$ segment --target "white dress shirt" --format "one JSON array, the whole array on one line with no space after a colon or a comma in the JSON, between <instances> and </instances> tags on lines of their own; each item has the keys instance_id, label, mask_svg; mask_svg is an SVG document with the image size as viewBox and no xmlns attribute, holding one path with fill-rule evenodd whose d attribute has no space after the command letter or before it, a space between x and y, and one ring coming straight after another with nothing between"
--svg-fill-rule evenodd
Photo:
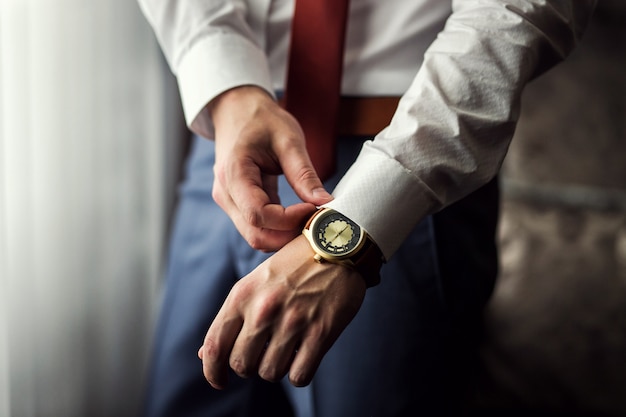
<instances>
[{"instance_id":1,"label":"white dress shirt","mask_svg":"<svg viewBox=\"0 0 626 417\"><path fill-rule=\"evenodd\" d=\"M562 59L572 50L587 24L597 0L351 0L342 87L343 94L364 96L403 95L399 106L389 126L365 144L359 157L333 192L335 199L327 205L343 213L366 229L380 247L388 260L418 221L475 190L495 176L503 160L518 119L521 93L526 83ZM213 138L213 127L205 106L219 94L238 85L258 85L272 94L283 88L293 0L139 0L146 17L153 27L167 59L178 80L186 119L191 129L208 138Z\"/></svg>"}]
</instances>

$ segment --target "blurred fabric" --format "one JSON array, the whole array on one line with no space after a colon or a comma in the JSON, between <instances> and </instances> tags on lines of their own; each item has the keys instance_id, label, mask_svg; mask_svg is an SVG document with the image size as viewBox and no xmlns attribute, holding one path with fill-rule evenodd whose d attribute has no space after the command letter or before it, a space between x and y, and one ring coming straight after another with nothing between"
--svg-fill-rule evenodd
<instances>
[{"instance_id":1,"label":"blurred fabric","mask_svg":"<svg viewBox=\"0 0 626 417\"><path fill-rule=\"evenodd\" d=\"M151 32L135 2L127 0L0 0L0 417L57 416L69 417L134 416L139 400L158 294L168 213L172 205L178 149L177 137L180 127L177 92Z\"/></svg>"}]
</instances>

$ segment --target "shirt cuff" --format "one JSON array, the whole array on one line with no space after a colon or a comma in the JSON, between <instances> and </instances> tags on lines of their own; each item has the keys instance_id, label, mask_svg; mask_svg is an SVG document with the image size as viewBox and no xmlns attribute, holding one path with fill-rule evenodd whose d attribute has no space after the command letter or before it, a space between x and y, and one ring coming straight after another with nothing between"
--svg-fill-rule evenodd
<instances>
[{"instance_id":1,"label":"shirt cuff","mask_svg":"<svg viewBox=\"0 0 626 417\"><path fill-rule=\"evenodd\" d=\"M334 200L324 205L340 212L361 226L369 234L379 247L387 260L393 255L417 223L427 215L442 207L432 190L396 160L371 146L371 141L367 141L358 158L341 180L333 192Z\"/></svg>"},{"instance_id":2,"label":"shirt cuff","mask_svg":"<svg viewBox=\"0 0 626 417\"><path fill-rule=\"evenodd\" d=\"M199 40L185 55L178 66L176 73L186 121L191 130L206 138L214 138L214 127L205 105L220 94L232 88L245 85L255 85L264 89L273 96L272 84L266 57L261 49L246 39L229 33L224 33Z\"/></svg>"}]
</instances>

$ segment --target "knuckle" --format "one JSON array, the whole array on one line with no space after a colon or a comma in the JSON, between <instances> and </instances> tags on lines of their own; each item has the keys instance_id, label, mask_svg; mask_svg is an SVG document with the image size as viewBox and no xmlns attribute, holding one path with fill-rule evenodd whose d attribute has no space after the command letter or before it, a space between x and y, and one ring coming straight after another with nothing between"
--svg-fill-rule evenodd
<instances>
[{"instance_id":1,"label":"knuckle","mask_svg":"<svg viewBox=\"0 0 626 417\"><path fill-rule=\"evenodd\" d=\"M310 166L303 166L297 171L296 178L299 182L303 182L316 181L318 180L318 177L314 169Z\"/></svg>"},{"instance_id":2,"label":"knuckle","mask_svg":"<svg viewBox=\"0 0 626 417\"><path fill-rule=\"evenodd\" d=\"M258 373L261 378L267 381L272 382L277 382L282 379L282 378L285 374L285 372L280 372L277 368L268 366L266 367L262 367L259 371Z\"/></svg>"},{"instance_id":3,"label":"knuckle","mask_svg":"<svg viewBox=\"0 0 626 417\"><path fill-rule=\"evenodd\" d=\"M272 322L278 311L280 307L279 307L272 296L265 298L258 302L256 308L256 312L255 325L260 328L265 328L268 324Z\"/></svg>"},{"instance_id":4,"label":"knuckle","mask_svg":"<svg viewBox=\"0 0 626 417\"><path fill-rule=\"evenodd\" d=\"M307 318L298 311L292 309L284 313L283 325L284 329L287 334L292 334L300 332L305 326L307 322Z\"/></svg>"},{"instance_id":5,"label":"knuckle","mask_svg":"<svg viewBox=\"0 0 626 417\"><path fill-rule=\"evenodd\" d=\"M300 128L296 129L290 128L284 131L280 141L280 145L285 149L301 148L305 146L304 132ZM294 121L298 127L300 127L297 121L294 118Z\"/></svg>"},{"instance_id":6,"label":"knuckle","mask_svg":"<svg viewBox=\"0 0 626 417\"><path fill-rule=\"evenodd\" d=\"M221 359L223 355L223 351L218 343L216 343L212 338L207 338L204 343L204 350L203 355L206 356L209 361L217 361Z\"/></svg>"},{"instance_id":7,"label":"knuckle","mask_svg":"<svg viewBox=\"0 0 626 417\"><path fill-rule=\"evenodd\" d=\"M252 374L250 367L241 357L231 356L229 360L229 364L232 370L238 375L244 378L248 377Z\"/></svg>"},{"instance_id":8,"label":"knuckle","mask_svg":"<svg viewBox=\"0 0 626 417\"><path fill-rule=\"evenodd\" d=\"M243 278L234 283L228 296L225 301L225 305L227 302L229 306L233 306L237 309L238 307L243 305L247 302L250 295L253 291L252 283L250 280Z\"/></svg>"},{"instance_id":9,"label":"knuckle","mask_svg":"<svg viewBox=\"0 0 626 417\"><path fill-rule=\"evenodd\" d=\"M253 227L261 227L263 223L262 215L255 209L250 207L246 207L241 210L241 214L244 221L245 222Z\"/></svg>"},{"instance_id":10,"label":"knuckle","mask_svg":"<svg viewBox=\"0 0 626 417\"><path fill-rule=\"evenodd\" d=\"M296 387L303 387L309 385L311 381L312 377L302 370L299 369L289 375L289 380L292 385Z\"/></svg>"},{"instance_id":11,"label":"knuckle","mask_svg":"<svg viewBox=\"0 0 626 417\"><path fill-rule=\"evenodd\" d=\"M213 167L213 171L214 177L213 181L214 185L214 188L220 188L224 186L227 182L226 170L224 164L220 163L216 163Z\"/></svg>"},{"instance_id":12,"label":"knuckle","mask_svg":"<svg viewBox=\"0 0 626 417\"><path fill-rule=\"evenodd\" d=\"M214 185L212 191L212 197L215 202L221 207L224 207L223 202L224 204L223 196L221 190L221 188L217 182L214 182Z\"/></svg>"},{"instance_id":13,"label":"knuckle","mask_svg":"<svg viewBox=\"0 0 626 417\"><path fill-rule=\"evenodd\" d=\"M246 223L237 223L236 226L241 235L245 240L249 246L253 249L260 251L266 249L265 243L263 237L263 229L255 228L251 227Z\"/></svg>"},{"instance_id":14,"label":"knuckle","mask_svg":"<svg viewBox=\"0 0 626 417\"><path fill-rule=\"evenodd\" d=\"M329 336L329 327L325 326L323 322L319 321L318 322L312 323L307 330L307 334L310 339L322 342L327 340Z\"/></svg>"},{"instance_id":15,"label":"knuckle","mask_svg":"<svg viewBox=\"0 0 626 417\"><path fill-rule=\"evenodd\" d=\"M250 233L246 238L247 241L250 247L255 250L261 250L265 249L265 247L263 243L263 240L255 233Z\"/></svg>"}]
</instances>

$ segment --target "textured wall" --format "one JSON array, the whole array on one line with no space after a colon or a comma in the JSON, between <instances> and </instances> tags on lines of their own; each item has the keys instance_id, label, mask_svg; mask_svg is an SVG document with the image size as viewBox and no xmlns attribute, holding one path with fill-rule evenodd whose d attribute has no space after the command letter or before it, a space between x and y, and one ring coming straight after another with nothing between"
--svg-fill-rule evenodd
<instances>
[{"instance_id":1,"label":"textured wall","mask_svg":"<svg viewBox=\"0 0 626 417\"><path fill-rule=\"evenodd\" d=\"M626 415L626 3L621 0L600 0L593 22L580 46L566 62L534 82L526 91L521 121L503 170L504 200L500 232L502 261L501 277L487 315L487 336L482 350L483 374L478 387L478 402L481 408L515 411L523 415Z\"/></svg>"}]
</instances>

